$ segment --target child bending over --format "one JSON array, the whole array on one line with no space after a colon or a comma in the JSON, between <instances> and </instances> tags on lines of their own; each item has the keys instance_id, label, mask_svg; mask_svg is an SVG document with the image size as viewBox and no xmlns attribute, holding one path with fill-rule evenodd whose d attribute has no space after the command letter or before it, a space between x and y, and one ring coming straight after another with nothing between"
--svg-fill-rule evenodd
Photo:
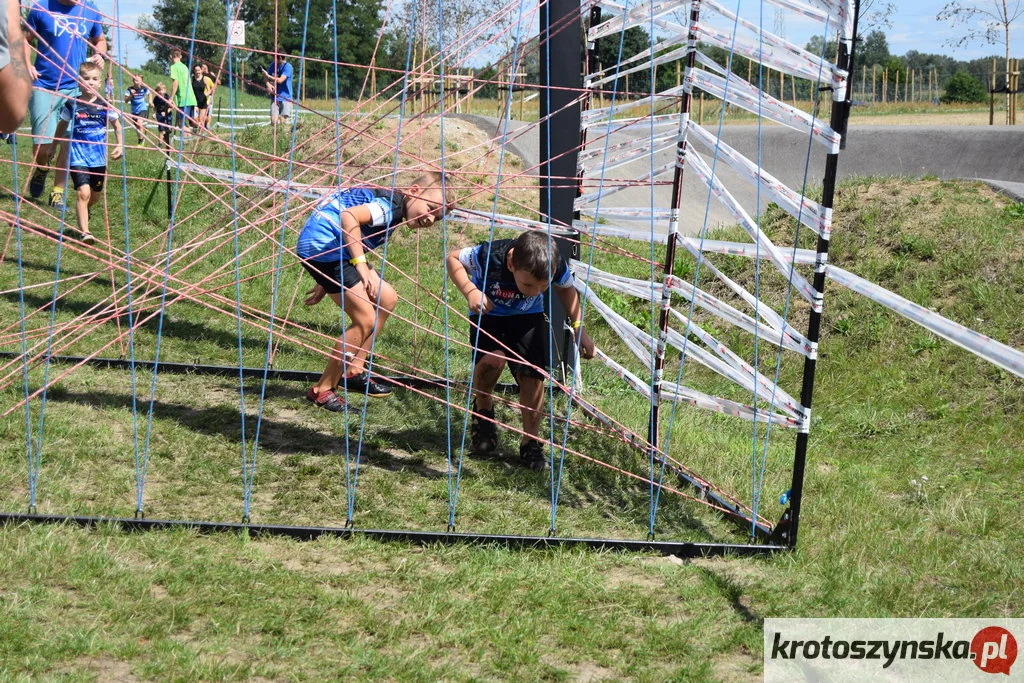
<instances>
[{"instance_id":1,"label":"child bending over","mask_svg":"<svg viewBox=\"0 0 1024 683\"><path fill-rule=\"evenodd\" d=\"M471 315L470 336L474 361L474 414L472 424L472 450L479 454L493 453L498 446L492 394L506 363L519 386L524 436L519 449L521 466L542 471L549 465L538 435L543 401L543 376L540 369L549 367L549 324L543 309L543 295L551 284L568 314L583 358L594 357L594 344L582 327L580 303L568 266L553 248L547 234L526 231L514 240L498 240L449 253L446 262L449 278L468 301ZM505 347L517 355L514 359Z\"/></svg>"},{"instance_id":2,"label":"child bending over","mask_svg":"<svg viewBox=\"0 0 1024 683\"><path fill-rule=\"evenodd\" d=\"M431 227L455 201L443 189L445 181L440 173L431 172L424 175L403 191L357 187L338 191L321 200L306 223L298 239L297 254L317 285L307 293L306 305L315 305L326 295L344 310L351 323L335 346L319 381L307 391L306 399L317 406L333 412L345 411L346 404L336 391L340 382L348 391L364 392L375 398L391 394L391 388L373 380L363 367L374 337L381 329L397 302L397 293L367 262L366 251L382 246L397 227L405 223L414 229Z\"/></svg>"}]
</instances>

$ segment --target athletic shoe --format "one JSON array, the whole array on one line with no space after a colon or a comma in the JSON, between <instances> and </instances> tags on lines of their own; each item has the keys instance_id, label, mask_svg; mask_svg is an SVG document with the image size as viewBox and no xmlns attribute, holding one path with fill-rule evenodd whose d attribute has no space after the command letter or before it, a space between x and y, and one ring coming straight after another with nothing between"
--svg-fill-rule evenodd
<instances>
[{"instance_id":1,"label":"athletic shoe","mask_svg":"<svg viewBox=\"0 0 1024 683\"><path fill-rule=\"evenodd\" d=\"M545 470L548 466L548 462L544 448L540 442L531 439L525 443L520 444L520 449L519 464L524 467L532 470L541 471Z\"/></svg>"},{"instance_id":2,"label":"athletic shoe","mask_svg":"<svg viewBox=\"0 0 1024 683\"><path fill-rule=\"evenodd\" d=\"M43 169L36 169L32 174L29 185L29 191L31 199L37 199L41 197L45 188L45 184L48 171Z\"/></svg>"},{"instance_id":3,"label":"athletic shoe","mask_svg":"<svg viewBox=\"0 0 1024 683\"><path fill-rule=\"evenodd\" d=\"M316 406L332 412L344 412L347 408L345 403L333 390L329 390L322 392L317 392L315 387L311 387L307 393L305 399Z\"/></svg>"},{"instance_id":4,"label":"athletic shoe","mask_svg":"<svg viewBox=\"0 0 1024 683\"><path fill-rule=\"evenodd\" d=\"M49 199L49 205L52 207L58 207L62 205L64 201L64 189L62 188L56 187L52 189Z\"/></svg>"},{"instance_id":5,"label":"athletic shoe","mask_svg":"<svg viewBox=\"0 0 1024 683\"><path fill-rule=\"evenodd\" d=\"M474 402L474 412L480 415L472 414L471 431L471 451L480 455L487 455L496 451L498 446L497 425L493 422L495 414L493 410L477 409Z\"/></svg>"},{"instance_id":6,"label":"athletic shoe","mask_svg":"<svg viewBox=\"0 0 1024 683\"><path fill-rule=\"evenodd\" d=\"M96 241L95 237L91 233L87 232L85 233L81 233L81 241L87 245L94 245Z\"/></svg>"},{"instance_id":7,"label":"athletic shoe","mask_svg":"<svg viewBox=\"0 0 1024 683\"><path fill-rule=\"evenodd\" d=\"M344 386L348 392L356 394L364 394L370 397L386 397L392 395L392 388L388 385L384 384L373 379L365 371L351 377L342 378L342 384L337 388L340 389Z\"/></svg>"}]
</instances>

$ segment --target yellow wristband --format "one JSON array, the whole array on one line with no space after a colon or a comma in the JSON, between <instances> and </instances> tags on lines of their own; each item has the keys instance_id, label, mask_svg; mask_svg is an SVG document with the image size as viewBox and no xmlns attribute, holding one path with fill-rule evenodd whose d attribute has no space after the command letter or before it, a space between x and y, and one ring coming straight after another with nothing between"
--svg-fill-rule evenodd
<instances>
[{"instance_id":1,"label":"yellow wristband","mask_svg":"<svg viewBox=\"0 0 1024 683\"><path fill-rule=\"evenodd\" d=\"M351 265L355 265L362 264L367 262L365 255L363 255L350 259L349 262Z\"/></svg>"},{"instance_id":2,"label":"yellow wristband","mask_svg":"<svg viewBox=\"0 0 1024 683\"><path fill-rule=\"evenodd\" d=\"M573 321L572 326L573 330L579 330L582 326L582 319Z\"/></svg>"}]
</instances>

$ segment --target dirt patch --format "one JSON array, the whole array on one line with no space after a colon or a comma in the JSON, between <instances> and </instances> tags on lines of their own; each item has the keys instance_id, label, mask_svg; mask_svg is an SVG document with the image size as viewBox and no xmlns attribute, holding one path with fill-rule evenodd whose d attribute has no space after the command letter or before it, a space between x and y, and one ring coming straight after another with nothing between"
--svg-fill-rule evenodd
<instances>
[{"instance_id":1,"label":"dirt patch","mask_svg":"<svg viewBox=\"0 0 1024 683\"><path fill-rule=\"evenodd\" d=\"M744 647L740 653L716 660L713 665L716 679L731 683L739 681L760 681L763 677L759 671L761 662L756 658Z\"/></svg>"},{"instance_id":2,"label":"dirt patch","mask_svg":"<svg viewBox=\"0 0 1024 683\"><path fill-rule=\"evenodd\" d=\"M88 676L95 676L97 680L107 683L127 683L142 680L132 674L131 667L128 663L105 656L90 657L80 658L58 670L61 675L68 675L78 677L84 674Z\"/></svg>"},{"instance_id":3,"label":"dirt patch","mask_svg":"<svg viewBox=\"0 0 1024 683\"><path fill-rule=\"evenodd\" d=\"M606 586L613 589L631 586L646 589L659 589L664 588L665 582L659 577L648 576L635 567L616 567L606 572L605 581Z\"/></svg>"},{"instance_id":4,"label":"dirt patch","mask_svg":"<svg viewBox=\"0 0 1024 683\"><path fill-rule=\"evenodd\" d=\"M573 680L582 683L587 682L613 679L618 677L616 672L592 663L583 663L569 668Z\"/></svg>"}]
</instances>

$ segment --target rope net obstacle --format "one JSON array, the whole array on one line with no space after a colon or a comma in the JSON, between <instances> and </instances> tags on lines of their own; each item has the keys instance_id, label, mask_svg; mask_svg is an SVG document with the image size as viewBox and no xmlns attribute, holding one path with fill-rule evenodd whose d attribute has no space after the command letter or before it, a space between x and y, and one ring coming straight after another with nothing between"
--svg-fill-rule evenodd
<instances>
[{"instance_id":1,"label":"rope net obstacle","mask_svg":"<svg viewBox=\"0 0 1024 683\"><path fill-rule=\"evenodd\" d=\"M91 215L95 240L76 231L74 199L54 206L28 200L31 137L16 137L4 170L2 274L0 385L4 431L23 447L23 457L2 469L4 519L238 528L303 536L362 533L430 542L466 539L537 545L569 540L607 547L649 547L679 553L764 552L796 546L826 276L1022 376L1022 355L828 264L836 170L845 140L858 7L844 0L606 1L510 3L494 7L477 25L463 26L447 3L417 3L411 13L385 2L373 59L365 66L326 61L325 83L356 65L364 77L357 99L296 100L293 115L272 127L243 91L264 85L255 67L274 57L240 45L217 45L224 110L206 133L146 125L123 160L109 160L106 193ZM500 456L480 460L472 451L472 422L490 418L474 408L472 343L466 301L445 273L445 254L527 231L540 231L567 260L596 357L583 361L554 287L545 290L549 362L532 363L509 348L504 353L544 378L539 438L550 466L541 472L516 467L514 454L524 433L521 398L512 384L494 394ZM399 297L388 324L372 339L367 370L395 389L387 400L342 386L347 411L329 414L303 401L349 320L331 302L303 305L311 282L295 249L299 234L320 200L339 189L362 186L396 193L427 172L441 172L458 205L426 229L400 228L367 255ZM813 54L766 28L776 10L816 23L836 54ZM781 127L795 135L804 167L777 168L762 141L767 130ZM404 71L378 66L383 36L402 25ZM150 40L181 49L190 70L205 37L145 33ZM799 107L769 93L773 74L801 83L810 105ZM462 114L486 92L497 93L498 118ZM306 11L301 46L288 57L298 83L308 67ZM141 30L122 23L116 4L103 18L115 37ZM119 92L132 81L124 64L108 64ZM752 124L724 127L726 117L743 112ZM243 3L227 3L225 22L237 19ZM491 78L464 76L489 61ZM639 29L648 44L624 52ZM520 73L538 75L528 95ZM526 102L540 114L522 118Z\"/></svg>"}]
</instances>

